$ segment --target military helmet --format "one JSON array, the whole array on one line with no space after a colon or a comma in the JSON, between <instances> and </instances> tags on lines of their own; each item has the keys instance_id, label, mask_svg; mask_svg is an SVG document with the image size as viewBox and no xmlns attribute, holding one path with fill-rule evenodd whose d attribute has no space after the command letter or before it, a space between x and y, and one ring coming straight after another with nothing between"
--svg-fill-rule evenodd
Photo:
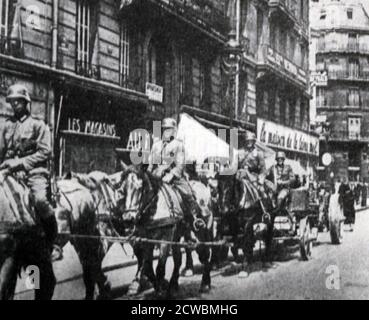
<instances>
[{"instance_id":1,"label":"military helmet","mask_svg":"<svg viewBox=\"0 0 369 320\"><path fill-rule=\"evenodd\" d=\"M255 141L257 140L256 135L252 132L247 131L245 137L245 141Z\"/></svg>"},{"instance_id":2,"label":"military helmet","mask_svg":"<svg viewBox=\"0 0 369 320\"><path fill-rule=\"evenodd\" d=\"M285 153L281 151L278 151L276 154L276 160L281 159L285 159L286 157Z\"/></svg>"},{"instance_id":3,"label":"military helmet","mask_svg":"<svg viewBox=\"0 0 369 320\"><path fill-rule=\"evenodd\" d=\"M177 127L177 123L175 119L171 118L165 118L162 123L162 127L165 129L170 128L175 128Z\"/></svg>"},{"instance_id":4,"label":"military helmet","mask_svg":"<svg viewBox=\"0 0 369 320\"><path fill-rule=\"evenodd\" d=\"M8 88L6 99L6 102L10 102L13 99L23 99L27 101L27 102L31 102L31 99L29 95L28 90L24 85L18 84L14 84Z\"/></svg>"}]
</instances>

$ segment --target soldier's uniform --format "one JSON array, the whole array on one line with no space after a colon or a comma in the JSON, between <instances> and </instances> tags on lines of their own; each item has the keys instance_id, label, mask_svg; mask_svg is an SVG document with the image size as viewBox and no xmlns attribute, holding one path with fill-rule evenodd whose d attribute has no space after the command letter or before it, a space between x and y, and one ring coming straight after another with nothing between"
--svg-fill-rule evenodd
<instances>
[{"instance_id":1,"label":"soldier's uniform","mask_svg":"<svg viewBox=\"0 0 369 320\"><path fill-rule=\"evenodd\" d=\"M147 170L157 177L162 179L168 175L174 176L173 177L170 183L179 191L186 207L192 214L198 213L198 206L193 194L190 186L184 175L185 169L185 151L183 142L180 140L175 138L170 141L159 140L154 142L149 159L149 165ZM172 119L164 119L163 124L163 128L165 128L168 121L175 127L177 123Z\"/></svg>"},{"instance_id":2,"label":"soldier's uniform","mask_svg":"<svg viewBox=\"0 0 369 320\"><path fill-rule=\"evenodd\" d=\"M257 189L259 193L262 198L266 198L266 194L264 189L264 185L266 173L265 157L263 152L259 150L258 151L254 144L251 149L246 149L248 148L241 149L238 155L238 159L237 178L242 179L247 178L253 185ZM255 142L256 138L254 134L248 133L246 139Z\"/></svg>"},{"instance_id":3,"label":"soldier's uniform","mask_svg":"<svg viewBox=\"0 0 369 320\"><path fill-rule=\"evenodd\" d=\"M293 171L290 165L286 164L280 165L276 164L271 167L267 175L267 179L273 182L276 187L277 201L277 208L282 209L282 205L286 203L285 202L290 193L290 186L294 180L294 176ZM285 158L284 153L277 153L277 159L279 156L279 154L282 154L282 157Z\"/></svg>"},{"instance_id":4,"label":"soldier's uniform","mask_svg":"<svg viewBox=\"0 0 369 320\"><path fill-rule=\"evenodd\" d=\"M51 299L55 288L56 281L52 266L50 252L57 233L57 227L53 209L48 200L49 178L49 173L47 167L51 152L51 145L49 128L43 121L33 118L27 110L27 105L31 100L27 90L23 85L15 84L8 89L6 101L14 103L14 109L18 107L22 103L22 111L6 120L0 141L0 169L5 168L23 178L30 189L31 197L36 210L39 221L45 233L45 237L40 237L33 234L32 245L29 244L29 239L19 239L18 250L27 250L19 253L33 259L30 260L40 268L40 288L35 293L35 299ZM23 248L22 244L24 241L28 244Z\"/></svg>"},{"instance_id":5,"label":"soldier's uniform","mask_svg":"<svg viewBox=\"0 0 369 320\"><path fill-rule=\"evenodd\" d=\"M45 231L50 242L54 241L56 224L51 217L54 217L54 211L48 200L49 184L49 173L47 166L51 153L51 147L50 132L48 126L41 120L36 119L26 112L19 120L15 117L11 117L6 120L3 132L3 137L1 141L4 145L0 146L1 153L0 158L2 166L8 161L12 161L12 171L17 172L24 177L26 183L30 190L33 203L42 224L47 223Z\"/></svg>"}]
</instances>

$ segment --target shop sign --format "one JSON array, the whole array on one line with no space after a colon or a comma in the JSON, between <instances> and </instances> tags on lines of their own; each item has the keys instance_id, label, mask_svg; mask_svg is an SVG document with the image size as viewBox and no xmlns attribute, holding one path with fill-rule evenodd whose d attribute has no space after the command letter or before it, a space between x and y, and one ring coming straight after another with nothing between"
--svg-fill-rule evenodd
<instances>
[{"instance_id":1,"label":"shop sign","mask_svg":"<svg viewBox=\"0 0 369 320\"><path fill-rule=\"evenodd\" d=\"M117 137L116 133L116 129L114 124L110 124L98 121L84 120L76 118L68 118L68 131L79 133L90 134L98 136L111 137Z\"/></svg>"},{"instance_id":2,"label":"shop sign","mask_svg":"<svg viewBox=\"0 0 369 320\"><path fill-rule=\"evenodd\" d=\"M148 96L149 100L158 102L162 103L163 101L163 87L157 85L152 83L147 82L146 85L146 95Z\"/></svg>"},{"instance_id":3,"label":"shop sign","mask_svg":"<svg viewBox=\"0 0 369 320\"><path fill-rule=\"evenodd\" d=\"M302 69L298 67L287 59L277 52L272 49L274 48L268 47L268 61L272 64L276 65L278 67L282 68L283 70L297 78L300 82L306 83L306 72Z\"/></svg>"},{"instance_id":4,"label":"shop sign","mask_svg":"<svg viewBox=\"0 0 369 320\"><path fill-rule=\"evenodd\" d=\"M259 141L271 147L274 147L288 151L298 152L312 155L319 156L319 138L304 132L298 130L283 126L273 122L258 118L257 123L257 137Z\"/></svg>"},{"instance_id":5,"label":"shop sign","mask_svg":"<svg viewBox=\"0 0 369 320\"><path fill-rule=\"evenodd\" d=\"M137 129L130 132L130 133L126 149L133 151L150 151L150 147L151 139L150 133L143 129Z\"/></svg>"}]
</instances>

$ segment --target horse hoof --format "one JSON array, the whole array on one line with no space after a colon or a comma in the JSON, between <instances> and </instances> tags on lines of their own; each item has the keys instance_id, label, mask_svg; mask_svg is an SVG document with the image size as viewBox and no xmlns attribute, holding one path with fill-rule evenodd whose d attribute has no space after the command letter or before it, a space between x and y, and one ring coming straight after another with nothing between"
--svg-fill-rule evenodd
<instances>
[{"instance_id":1,"label":"horse hoof","mask_svg":"<svg viewBox=\"0 0 369 320\"><path fill-rule=\"evenodd\" d=\"M201 285L200 292L201 293L209 293L210 291L210 285Z\"/></svg>"},{"instance_id":2,"label":"horse hoof","mask_svg":"<svg viewBox=\"0 0 369 320\"><path fill-rule=\"evenodd\" d=\"M128 289L127 296L131 296L130 297L137 295L140 291L140 287L141 287L139 282L138 280L134 280L130 285Z\"/></svg>"},{"instance_id":3,"label":"horse hoof","mask_svg":"<svg viewBox=\"0 0 369 320\"><path fill-rule=\"evenodd\" d=\"M192 269L185 269L184 272L184 277L193 277L194 273Z\"/></svg>"},{"instance_id":4,"label":"horse hoof","mask_svg":"<svg viewBox=\"0 0 369 320\"><path fill-rule=\"evenodd\" d=\"M111 285L110 281L106 281L106 282L103 286L103 287L100 292L98 299L101 300L108 300L110 297L111 289Z\"/></svg>"},{"instance_id":5,"label":"horse hoof","mask_svg":"<svg viewBox=\"0 0 369 320\"><path fill-rule=\"evenodd\" d=\"M239 271L238 278L244 279L242 278L247 278L249 275L249 273L245 271L241 271L240 273Z\"/></svg>"}]
</instances>

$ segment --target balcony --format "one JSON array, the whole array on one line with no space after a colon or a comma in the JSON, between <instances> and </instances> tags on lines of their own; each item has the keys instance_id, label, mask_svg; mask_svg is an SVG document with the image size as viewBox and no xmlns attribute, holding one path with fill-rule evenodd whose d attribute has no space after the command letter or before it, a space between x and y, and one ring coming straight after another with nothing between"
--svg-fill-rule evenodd
<instances>
[{"instance_id":1,"label":"balcony","mask_svg":"<svg viewBox=\"0 0 369 320\"><path fill-rule=\"evenodd\" d=\"M264 45L262 48L262 54L258 58L258 68L261 69L267 68L271 71L275 73L279 76L283 76L288 78L292 82L304 87L304 90L307 90L308 79L307 78L307 72L303 69L275 50L268 45Z\"/></svg>"},{"instance_id":2,"label":"balcony","mask_svg":"<svg viewBox=\"0 0 369 320\"><path fill-rule=\"evenodd\" d=\"M318 46L317 52L320 53L338 52L341 53L352 53L369 54L369 48L368 44L364 43L348 43L326 42L322 42L318 44Z\"/></svg>"},{"instance_id":3,"label":"balcony","mask_svg":"<svg viewBox=\"0 0 369 320\"><path fill-rule=\"evenodd\" d=\"M268 1L269 7L274 8L283 14L295 25L293 26L297 26L302 35L307 39L308 37L309 23L301 18L301 17L298 13L298 9L297 2L293 0L270 0Z\"/></svg>"},{"instance_id":4,"label":"balcony","mask_svg":"<svg viewBox=\"0 0 369 320\"><path fill-rule=\"evenodd\" d=\"M94 78L92 79L100 80L100 68L98 65L90 64L87 63L82 61L76 61L76 74L89 78Z\"/></svg>"},{"instance_id":5,"label":"balcony","mask_svg":"<svg viewBox=\"0 0 369 320\"><path fill-rule=\"evenodd\" d=\"M347 70L331 70L329 71L328 72L328 79L331 80L336 80L355 81L362 81L366 82L369 81L369 71L363 71L351 72Z\"/></svg>"},{"instance_id":6,"label":"balcony","mask_svg":"<svg viewBox=\"0 0 369 320\"><path fill-rule=\"evenodd\" d=\"M122 1L121 8L121 12L130 6L135 6L142 7L150 4L158 6L160 8L165 10L170 13L183 18L191 24L194 24L201 29L216 35L224 40L229 28L229 21L224 12L215 7L211 0L133 0L127 5L122 4L127 1Z\"/></svg>"},{"instance_id":7,"label":"balcony","mask_svg":"<svg viewBox=\"0 0 369 320\"><path fill-rule=\"evenodd\" d=\"M8 37L1 35L0 36L0 54L4 54L16 57L23 57L23 49L21 45L21 43L19 39L12 39Z\"/></svg>"},{"instance_id":8,"label":"balcony","mask_svg":"<svg viewBox=\"0 0 369 320\"><path fill-rule=\"evenodd\" d=\"M365 143L369 142L369 135L365 134L365 135L362 134L357 131L343 130L332 130L328 136L328 141L343 142L365 142Z\"/></svg>"}]
</instances>

